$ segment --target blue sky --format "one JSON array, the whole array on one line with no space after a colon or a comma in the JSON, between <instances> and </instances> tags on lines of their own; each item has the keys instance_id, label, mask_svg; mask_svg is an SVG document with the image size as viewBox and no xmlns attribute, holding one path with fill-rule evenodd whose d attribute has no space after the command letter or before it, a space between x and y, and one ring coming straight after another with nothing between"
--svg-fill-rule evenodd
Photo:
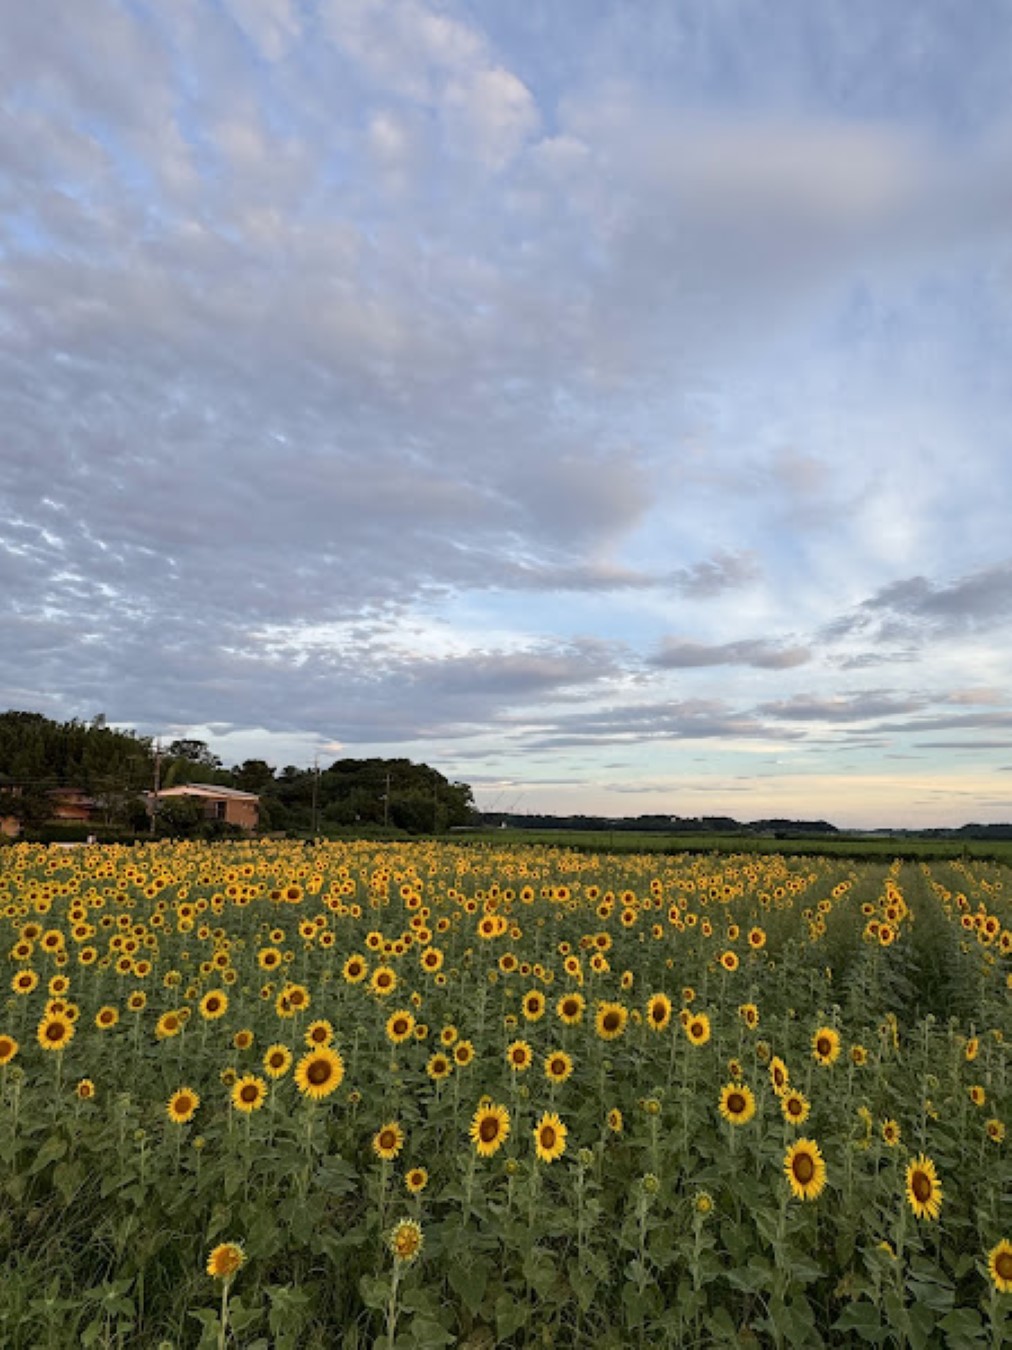
<instances>
[{"instance_id":1,"label":"blue sky","mask_svg":"<svg viewBox=\"0 0 1012 1350\"><path fill-rule=\"evenodd\" d=\"M1006 3L659 2L445 3L428 0L176 0L171 4L39 0L12 8L0 30L0 382L4 431L0 456L0 705L87 718L98 712L153 735L201 735L229 762L256 755L279 765L332 755L406 754L473 783L479 804L536 811L822 817L844 826L1012 820L1012 381L1012 11Z\"/></svg>"}]
</instances>

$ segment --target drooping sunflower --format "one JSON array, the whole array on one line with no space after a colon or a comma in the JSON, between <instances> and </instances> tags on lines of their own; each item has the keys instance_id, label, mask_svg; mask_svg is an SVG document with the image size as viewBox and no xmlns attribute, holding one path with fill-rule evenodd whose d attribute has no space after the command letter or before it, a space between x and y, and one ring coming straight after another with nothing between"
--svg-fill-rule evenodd
<instances>
[{"instance_id":1,"label":"drooping sunflower","mask_svg":"<svg viewBox=\"0 0 1012 1350\"><path fill-rule=\"evenodd\" d=\"M740 1126L745 1124L755 1116L756 1104L754 1094L746 1084L730 1083L722 1088L719 1101L719 1110L722 1117L732 1125Z\"/></svg>"},{"instance_id":2,"label":"drooping sunflower","mask_svg":"<svg viewBox=\"0 0 1012 1350\"><path fill-rule=\"evenodd\" d=\"M817 1063L823 1066L830 1066L839 1058L841 1044L838 1032L830 1027L823 1026L817 1029L812 1038L812 1053Z\"/></svg>"},{"instance_id":3,"label":"drooping sunflower","mask_svg":"<svg viewBox=\"0 0 1012 1350\"><path fill-rule=\"evenodd\" d=\"M265 1073L273 1079L281 1078L290 1068L293 1058L291 1050L285 1045L281 1043L275 1043L268 1047L264 1054L262 1062Z\"/></svg>"},{"instance_id":4,"label":"drooping sunflower","mask_svg":"<svg viewBox=\"0 0 1012 1350\"><path fill-rule=\"evenodd\" d=\"M986 1103L987 1098L985 1088L979 1084L973 1084L968 1089L968 1094L971 1101L976 1107L983 1107Z\"/></svg>"},{"instance_id":5,"label":"drooping sunflower","mask_svg":"<svg viewBox=\"0 0 1012 1350\"><path fill-rule=\"evenodd\" d=\"M808 1118L810 1111L810 1103L803 1093L796 1089L792 1089L788 1087L780 1097L780 1104L783 1117L788 1123L796 1126L802 1124Z\"/></svg>"},{"instance_id":6,"label":"drooping sunflower","mask_svg":"<svg viewBox=\"0 0 1012 1350\"><path fill-rule=\"evenodd\" d=\"M240 1244L232 1242L228 1242L217 1245L211 1252L209 1256L206 1269L208 1274L214 1278L230 1281L244 1264L246 1259L244 1250Z\"/></svg>"},{"instance_id":7,"label":"drooping sunflower","mask_svg":"<svg viewBox=\"0 0 1012 1350\"><path fill-rule=\"evenodd\" d=\"M1008 1239L1002 1238L988 1254L988 1270L996 1289L1001 1293L1012 1293L1012 1243Z\"/></svg>"},{"instance_id":8,"label":"drooping sunflower","mask_svg":"<svg viewBox=\"0 0 1012 1350\"><path fill-rule=\"evenodd\" d=\"M416 1220L402 1219L393 1228L388 1239L388 1245L397 1262L403 1265L409 1264L417 1258L424 1244L423 1232Z\"/></svg>"},{"instance_id":9,"label":"drooping sunflower","mask_svg":"<svg viewBox=\"0 0 1012 1350\"><path fill-rule=\"evenodd\" d=\"M586 1005L583 995L577 992L571 992L560 997L556 1006L556 1011L559 1018L565 1025L576 1025L581 1021Z\"/></svg>"},{"instance_id":10,"label":"drooping sunflower","mask_svg":"<svg viewBox=\"0 0 1012 1350\"><path fill-rule=\"evenodd\" d=\"M826 1166L818 1145L815 1141L802 1137L787 1149L784 1160L784 1171L790 1184L791 1190L795 1197L806 1201L816 1199L825 1187L826 1181Z\"/></svg>"},{"instance_id":11,"label":"drooping sunflower","mask_svg":"<svg viewBox=\"0 0 1012 1350\"><path fill-rule=\"evenodd\" d=\"M372 1148L377 1157L385 1161L390 1161L396 1158L402 1150L405 1137L403 1129L397 1121L391 1121L381 1126L372 1139Z\"/></svg>"},{"instance_id":12,"label":"drooping sunflower","mask_svg":"<svg viewBox=\"0 0 1012 1350\"><path fill-rule=\"evenodd\" d=\"M261 1108L267 1096L268 1086L264 1079L257 1075L247 1074L237 1080L232 1089L231 1098L232 1105L238 1110L245 1113L251 1113Z\"/></svg>"},{"instance_id":13,"label":"drooping sunflower","mask_svg":"<svg viewBox=\"0 0 1012 1350\"><path fill-rule=\"evenodd\" d=\"M54 1052L63 1050L73 1038L76 1030L73 1021L61 1013L51 1013L46 1015L40 1020L37 1030L37 1040L44 1050Z\"/></svg>"},{"instance_id":14,"label":"drooping sunflower","mask_svg":"<svg viewBox=\"0 0 1012 1350\"><path fill-rule=\"evenodd\" d=\"M915 1216L919 1219L935 1220L939 1217L943 1193L933 1161L921 1153L909 1163L906 1172L906 1198Z\"/></svg>"},{"instance_id":15,"label":"drooping sunflower","mask_svg":"<svg viewBox=\"0 0 1012 1350\"><path fill-rule=\"evenodd\" d=\"M491 1157L500 1149L510 1132L510 1117L508 1109L503 1105L483 1100L473 1115L469 1131L469 1136L479 1156Z\"/></svg>"},{"instance_id":16,"label":"drooping sunflower","mask_svg":"<svg viewBox=\"0 0 1012 1350\"><path fill-rule=\"evenodd\" d=\"M561 1157L566 1152L567 1128L556 1113L544 1112L533 1130L538 1159L549 1164Z\"/></svg>"},{"instance_id":17,"label":"drooping sunflower","mask_svg":"<svg viewBox=\"0 0 1012 1350\"><path fill-rule=\"evenodd\" d=\"M413 1035L416 1023L413 1013L405 1009L400 1009L391 1013L386 1022L385 1031L387 1038L394 1044L400 1044L410 1039Z\"/></svg>"},{"instance_id":18,"label":"drooping sunflower","mask_svg":"<svg viewBox=\"0 0 1012 1350\"><path fill-rule=\"evenodd\" d=\"M711 1032L711 1025L706 1013L690 1013L683 1024L686 1035L691 1043L697 1047L704 1045L710 1040Z\"/></svg>"},{"instance_id":19,"label":"drooping sunflower","mask_svg":"<svg viewBox=\"0 0 1012 1350\"><path fill-rule=\"evenodd\" d=\"M309 1049L330 1045L334 1036L334 1029L332 1023L327 1019L317 1019L310 1023L304 1034L304 1042Z\"/></svg>"},{"instance_id":20,"label":"drooping sunflower","mask_svg":"<svg viewBox=\"0 0 1012 1350\"><path fill-rule=\"evenodd\" d=\"M172 1094L166 1106L166 1112L170 1121L177 1124L186 1123L192 1119L200 1104L200 1097L192 1088L184 1086Z\"/></svg>"},{"instance_id":21,"label":"drooping sunflower","mask_svg":"<svg viewBox=\"0 0 1012 1350\"><path fill-rule=\"evenodd\" d=\"M313 1100L322 1100L331 1094L340 1086L345 1074L345 1067L342 1055L331 1046L318 1046L304 1054L296 1066L294 1077L297 1087L306 1096Z\"/></svg>"},{"instance_id":22,"label":"drooping sunflower","mask_svg":"<svg viewBox=\"0 0 1012 1350\"><path fill-rule=\"evenodd\" d=\"M1004 1122L998 1118L991 1118L986 1123L986 1132L990 1140L995 1143L1002 1143L1006 1134L1006 1128Z\"/></svg>"},{"instance_id":23,"label":"drooping sunflower","mask_svg":"<svg viewBox=\"0 0 1012 1350\"><path fill-rule=\"evenodd\" d=\"M544 1072L546 1077L550 1082L558 1084L564 1082L572 1075L574 1066L571 1056L562 1050L549 1052L544 1061Z\"/></svg>"},{"instance_id":24,"label":"drooping sunflower","mask_svg":"<svg viewBox=\"0 0 1012 1350\"><path fill-rule=\"evenodd\" d=\"M646 1022L652 1031L661 1032L667 1028L671 1020L672 1014L672 1001L665 993L655 993L648 999L646 1007Z\"/></svg>"},{"instance_id":25,"label":"drooping sunflower","mask_svg":"<svg viewBox=\"0 0 1012 1350\"><path fill-rule=\"evenodd\" d=\"M0 1035L0 1066L5 1065L11 1062L17 1054L19 1049L19 1042L12 1036L5 1034Z\"/></svg>"},{"instance_id":26,"label":"drooping sunflower","mask_svg":"<svg viewBox=\"0 0 1012 1350\"><path fill-rule=\"evenodd\" d=\"M619 1038L625 1031L630 1011L624 1005L616 1002L602 1001L598 1005L595 1017L595 1031L600 1039L610 1041Z\"/></svg>"}]
</instances>

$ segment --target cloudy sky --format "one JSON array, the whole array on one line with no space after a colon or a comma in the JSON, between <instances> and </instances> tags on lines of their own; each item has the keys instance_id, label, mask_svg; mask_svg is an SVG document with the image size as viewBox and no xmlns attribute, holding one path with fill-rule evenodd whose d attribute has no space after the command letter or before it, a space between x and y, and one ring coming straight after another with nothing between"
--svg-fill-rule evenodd
<instances>
[{"instance_id":1,"label":"cloudy sky","mask_svg":"<svg viewBox=\"0 0 1012 1350\"><path fill-rule=\"evenodd\" d=\"M206 738L224 759L306 764L319 755L408 755L473 784L479 806L527 811L819 816L844 826L1012 820L1012 7L1004 0L524 0L36 0L5 6L0 43L0 705Z\"/></svg>"}]
</instances>

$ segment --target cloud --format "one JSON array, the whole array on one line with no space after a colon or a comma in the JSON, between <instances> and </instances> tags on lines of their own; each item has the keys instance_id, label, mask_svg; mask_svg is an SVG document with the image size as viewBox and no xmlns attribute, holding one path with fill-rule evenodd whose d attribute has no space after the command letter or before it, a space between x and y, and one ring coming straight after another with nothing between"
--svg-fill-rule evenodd
<instances>
[{"instance_id":1,"label":"cloud","mask_svg":"<svg viewBox=\"0 0 1012 1350\"><path fill-rule=\"evenodd\" d=\"M975 633L1012 619L1012 561L1004 560L946 582L938 582L921 575L896 580L882 587L853 611L823 628L823 636L830 641L854 635L867 636L876 634L886 640L927 638L931 634Z\"/></svg>"},{"instance_id":2,"label":"cloud","mask_svg":"<svg viewBox=\"0 0 1012 1350\"><path fill-rule=\"evenodd\" d=\"M807 663L813 655L808 647L797 645L788 645L763 639L750 639L717 644L710 644L668 636L660 651L651 658L652 665L667 669L684 669L714 666L750 666L762 669L788 669Z\"/></svg>"},{"instance_id":3,"label":"cloud","mask_svg":"<svg viewBox=\"0 0 1012 1350\"><path fill-rule=\"evenodd\" d=\"M929 700L916 697L898 697L886 691L874 690L825 698L799 694L788 699L760 704L757 710L762 715L785 721L844 723L870 720L918 710L926 706Z\"/></svg>"}]
</instances>

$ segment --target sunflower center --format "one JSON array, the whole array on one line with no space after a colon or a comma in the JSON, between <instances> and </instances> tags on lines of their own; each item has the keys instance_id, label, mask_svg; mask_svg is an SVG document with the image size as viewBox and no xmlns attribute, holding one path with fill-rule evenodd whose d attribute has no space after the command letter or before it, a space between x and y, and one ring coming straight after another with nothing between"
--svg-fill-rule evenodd
<instances>
[{"instance_id":1,"label":"sunflower center","mask_svg":"<svg viewBox=\"0 0 1012 1350\"><path fill-rule=\"evenodd\" d=\"M808 1184L814 1176L815 1172L814 1160L807 1153L802 1153L794 1158L792 1165L793 1174L798 1182L802 1185Z\"/></svg>"},{"instance_id":2,"label":"sunflower center","mask_svg":"<svg viewBox=\"0 0 1012 1350\"><path fill-rule=\"evenodd\" d=\"M241 1089L241 1099L247 1103L251 1103L255 1101L259 1095L257 1087L253 1084L249 1084Z\"/></svg>"},{"instance_id":3,"label":"sunflower center","mask_svg":"<svg viewBox=\"0 0 1012 1350\"><path fill-rule=\"evenodd\" d=\"M54 1023L47 1027L45 1033L47 1040L54 1042L58 1042L64 1038L65 1032L64 1026L60 1023Z\"/></svg>"},{"instance_id":4,"label":"sunflower center","mask_svg":"<svg viewBox=\"0 0 1012 1350\"><path fill-rule=\"evenodd\" d=\"M831 1050L831 1044L827 1037L818 1039L817 1048L820 1054L827 1057Z\"/></svg>"},{"instance_id":5,"label":"sunflower center","mask_svg":"<svg viewBox=\"0 0 1012 1350\"><path fill-rule=\"evenodd\" d=\"M665 1012L663 1005L659 1004L654 1004L651 1010L651 1014L652 1018L655 1022L659 1022L663 1021Z\"/></svg>"},{"instance_id":6,"label":"sunflower center","mask_svg":"<svg viewBox=\"0 0 1012 1350\"><path fill-rule=\"evenodd\" d=\"M933 1189L931 1180L924 1171L915 1171L911 1181L911 1188L915 1197L921 1204L925 1204L931 1197Z\"/></svg>"},{"instance_id":7,"label":"sunflower center","mask_svg":"<svg viewBox=\"0 0 1012 1350\"><path fill-rule=\"evenodd\" d=\"M1001 1251L995 1259L995 1270L999 1278L1004 1281L1012 1281L1012 1252L1006 1251Z\"/></svg>"},{"instance_id":8,"label":"sunflower center","mask_svg":"<svg viewBox=\"0 0 1012 1350\"><path fill-rule=\"evenodd\" d=\"M792 1097L788 1099L787 1104L788 1113L793 1116L799 1116L802 1111L802 1104L800 1099Z\"/></svg>"},{"instance_id":9,"label":"sunflower center","mask_svg":"<svg viewBox=\"0 0 1012 1350\"><path fill-rule=\"evenodd\" d=\"M192 1108L192 1099L187 1096L183 1096L177 1099L176 1106L177 1113L182 1114L188 1113Z\"/></svg>"},{"instance_id":10,"label":"sunflower center","mask_svg":"<svg viewBox=\"0 0 1012 1350\"><path fill-rule=\"evenodd\" d=\"M693 1037L698 1038L702 1036L703 1030L701 1023L697 1022L691 1023L690 1032Z\"/></svg>"},{"instance_id":11,"label":"sunflower center","mask_svg":"<svg viewBox=\"0 0 1012 1350\"><path fill-rule=\"evenodd\" d=\"M557 1137L557 1133L554 1127L550 1125L544 1125L541 1130L540 1139L541 1145L546 1151L555 1148Z\"/></svg>"},{"instance_id":12,"label":"sunflower center","mask_svg":"<svg viewBox=\"0 0 1012 1350\"><path fill-rule=\"evenodd\" d=\"M739 1114L743 1113L746 1107L746 1101L744 1095L738 1092L732 1092L728 1097L727 1102L728 1110L733 1114Z\"/></svg>"},{"instance_id":13,"label":"sunflower center","mask_svg":"<svg viewBox=\"0 0 1012 1350\"><path fill-rule=\"evenodd\" d=\"M381 1132L379 1142L381 1148L388 1151L396 1147L396 1134L391 1130L385 1130Z\"/></svg>"},{"instance_id":14,"label":"sunflower center","mask_svg":"<svg viewBox=\"0 0 1012 1350\"><path fill-rule=\"evenodd\" d=\"M620 1019L618 1014L614 1012L608 1012L603 1019L603 1026L606 1031L613 1031L617 1030L620 1024Z\"/></svg>"},{"instance_id":15,"label":"sunflower center","mask_svg":"<svg viewBox=\"0 0 1012 1350\"><path fill-rule=\"evenodd\" d=\"M306 1072L307 1079L314 1086L321 1086L330 1080L331 1074L331 1066L326 1060L315 1060L309 1066Z\"/></svg>"},{"instance_id":16,"label":"sunflower center","mask_svg":"<svg viewBox=\"0 0 1012 1350\"><path fill-rule=\"evenodd\" d=\"M482 1142L486 1143L490 1143L495 1140L499 1133L500 1126L498 1118L493 1116L487 1116L481 1122L479 1129L479 1136Z\"/></svg>"}]
</instances>

